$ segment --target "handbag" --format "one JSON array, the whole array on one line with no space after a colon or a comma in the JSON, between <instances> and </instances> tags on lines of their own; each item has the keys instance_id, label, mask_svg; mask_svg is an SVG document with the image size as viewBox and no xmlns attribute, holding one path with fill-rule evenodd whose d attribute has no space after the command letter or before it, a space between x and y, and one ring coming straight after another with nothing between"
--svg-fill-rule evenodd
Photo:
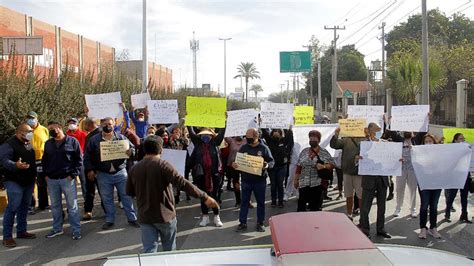
<instances>
[{"instance_id":1,"label":"handbag","mask_svg":"<svg viewBox=\"0 0 474 266\"><path fill-rule=\"evenodd\" d=\"M328 169L320 169L322 170L317 170L318 176L323 180L332 180L333 178L333 171ZM323 162L317 154L317 163L324 164L324 160Z\"/></svg>"},{"instance_id":2,"label":"handbag","mask_svg":"<svg viewBox=\"0 0 474 266\"><path fill-rule=\"evenodd\" d=\"M199 163L197 164L193 167L192 172L193 178L197 179L198 177L203 176L204 176L204 171L202 165Z\"/></svg>"}]
</instances>

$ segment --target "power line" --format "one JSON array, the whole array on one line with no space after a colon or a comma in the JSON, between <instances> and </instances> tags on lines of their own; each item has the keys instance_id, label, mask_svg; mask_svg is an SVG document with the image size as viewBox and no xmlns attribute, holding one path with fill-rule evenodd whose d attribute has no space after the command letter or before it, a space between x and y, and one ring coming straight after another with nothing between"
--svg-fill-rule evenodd
<instances>
[{"instance_id":1,"label":"power line","mask_svg":"<svg viewBox=\"0 0 474 266\"><path fill-rule=\"evenodd\" d=\"M462 12L474 6L474 5L471 5L461 10L457 11L458 12Z\"/></svg>"},{"instance_id":2,"label":"power line","mask_svg":"<svg viewBox=\"0 0 474 266\"><path fill-rule=\"evenodd\" d=\"M360 2L353 6L344 16L340 17L337 19L331 24L336 25L340 24L341 23L337 23L349 15L355 8L359 7L359 4L363 1L360 1ZM331 34L329 31L322 39L321 37L321 41L326 40ZM348 20L347 18L346 20L342 22L344 22ZM353 14L351 17L354 16Z\"/></svg>"},{"instance_id":3,"label":"power line","mask_svg":"<svg viewBox=\"0 0 474 266\"><path fill-rule=\"evenodd\" d=\"M342 39L341 44L348 40L363 29L365 27L375 20L376 19L386 11L394 5L397 1L395 0L395 2L394 2L387 7L374 17L369 21L366 23L356 31L349 36L343 40Z\"/></svg>"},{"instance_id":4,"label":"power line","mask_svg":"<svg viewBox=\"0 0 474 266\"><path fill-rule=\"evenodd\" d=\"M381 10L387 5L394 0L389 0L389 1L385 3L379 8L370 14L352 23L345 25L347 26L351 26L359 23L369 18L380 11ZM395 1L396 3L396 0Z\"/></svg>"},{"instance_id":5,"label":"power line","mask_svg":"<svg viewBox=\"0 0 474 266\"><path fill-rule=\"evenodd\" d=\"M468 1L463 4L462 4L454 9L450 11L451 14L456 12L456 10L457 10L464 6L472 1L473 0L468 0Z\"/></svg>"}]
</instances>

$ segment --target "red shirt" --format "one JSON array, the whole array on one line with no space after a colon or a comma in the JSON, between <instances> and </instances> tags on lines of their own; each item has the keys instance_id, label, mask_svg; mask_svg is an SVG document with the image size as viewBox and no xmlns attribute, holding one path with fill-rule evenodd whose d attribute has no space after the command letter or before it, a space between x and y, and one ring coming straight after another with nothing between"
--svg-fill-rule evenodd
<instances>
[{"instance_id":1,"label":"red shirt","mask_svg":"<svg viewBox=\"0 0 474 266\"><path fill-rule=\"evenodd\" d=\"M67 135L75 138L79 141L81 150L81 153L84 153L85 147L85 145L87 134L86 132L82 131L79 129L78 129L74 132L73 132L69 130L66 133Z\"/></svg>"}]
</instances>

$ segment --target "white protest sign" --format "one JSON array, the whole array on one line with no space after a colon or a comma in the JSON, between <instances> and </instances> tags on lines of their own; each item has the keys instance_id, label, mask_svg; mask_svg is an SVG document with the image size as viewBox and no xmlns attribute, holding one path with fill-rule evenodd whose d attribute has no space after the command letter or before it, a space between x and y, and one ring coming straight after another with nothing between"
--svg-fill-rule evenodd
<instances>
[{"instance_id":1,"label":"white protest sign","mask_svg":"<svg viewBox=\"0 0 474 266\"><path fill-rule=\"evenodd\" d=\"M472 143L470 147L471 147L472 155L471 154L470 170L472 172L474 172L474 143Z\"/></svg>"},{"instance_id":2,"label":"white protest sign","mask_svg":"<svg viewBox=\"0 0 474 266\"><path fill-rule=\"evenodd\" d=\"M235 162L238 166L237 170L240 171L259 176L261 176L263 167L264 161L263 157L250 155L238 152L236 155Z\"/></svg>"},{"instance_id":3,"label":"white protest sign","mask_svg":"<svg viewBox=\"0 0 474 266\"><path fill-rule=\"evenodd\" d=\"M380 141L378 142L362 141L360 144L360 155L363 158L359 160L358 173L360 175L394 176L402 176L402 163L400 160L402 157L402 151L403 143L399 142L384 142Z\"/></svg>"},{"instance_id":4,"label":"white protest sign","mask_svg":"<svg viewBox=\"0 0 474 266\"><path fill-rule=\"evenodd\" d=\"M131 103L133 107L137 109L144 108L147 106L147 101L151 100L150 94L147 92L145 93L131 95Z\"/></svg>"},{"instance_id":5,"label":"white protest sign","mask_svg":"<svg viewBox=\"0 0 474 266\"><path fill-rule=\"evenodd\" d=\"M338 128L338 124L316 124L314 125L310 125L294 126L293 129L294 142L300 144L300 151L305 148L309 147L309 137L308 135L311 130L318 130L321 134L320 147L324 148L334 157L335 150L330 147L329 144L331 139L334 134L335 130Z\"/></svg>"},{"instance_id":6,"label":"white protest sign","mask_svg":"<svg viewBox=\"0 0 474 266\"><path fill-rule=\"evenodd\" d=\"M183 150L163 149L161 156L161 159L166 161L170 163L177 171L180 175L184 177L185 173L186 157L187 150Z\"/></svg>"},{"instance_id":7,"label":"white protest sign","mask_svg":"<svg viewBox=\"0 0 474 266\"><path fill-rule=\"evenodd\" d=\"M418 184L421 190L432 189L460 189L464 187L470 166L472 151L467 143L456 143L454 144L444 144L422 145L413 146L411 153L412 159L412 164L414 168Z\"/></svg>"},{"instance_id":8,"label":"white protest sign","mask_svg":"<svg viewBox=\"0 0 474 266\"><path fill-rule=\"evenodd\" d=\"M177 100L150 100L147 102L148 110L148 124L168 124L179 123L178 104Z\"/></svg>"},{"instance_id":9,"label":"white protest sign","mask_svg":"<svg viewBox=\"0 0 474 266\"><path fill-rule=\"evenodd\" d=\"M288 129L293 123L293 104L279 103L261 103L261 113L260 111L261 119L261 123L260 128L271 128Z\"/></svg>"},{"instance_id":10,"label":"white protest sign","mask_svg":"<svg viewBox=\"0 0 474 266\"><path fill-rule=\"evenodd\" d=\"M244 110L227 111L227 125L225 135L225 137L244 136L246 133L247 129L252 128L257 128L257 118L258 114L256 110L252 109L242 109Z\"/></svg>"},{"instance_id":11,"label":"white protest sign","mask_svg":"<svg viewBox=\"0 0 474 266\"><path fill-rule=\"evenodd\" d=\"M367 125L372 122L377 123L383 130L384 124L383 116L384 114L384 106L380 106L360 105L349 105L347 110L348 118L353 119L360 119L364 118L367 119Z\"/></svg>"},{"instance_id":12,"label":"white protest sign","mask_svg":"<svg viewBox=\"0 0 474 266\"><path fill-rule=\"evenodd\" d=\"M129 141L127 140L117 140L115 141L101 141L100 144L100 157L102 162L107 161L122 159L128 159L129 157L126 153L129 148Z\"/></svg>"},{"instance_id":13,"label":"white protest sign","mask_svg":"<svg viewBox=\"0 0 474 266\"><path fill-rule=\"evenodd\" d=\"M394 131L423 132L428 132L429 119L428 115L430 111L430 105L406 105L404 106L393 106L391 113L392 116L391 121L391 130Z\"/></svg>"},{"instance_id":14,"label":"white protest sign","mask_svg":"<svg viewBox=\"0 0 474 266\"><path fill-rule=\"evenodd\" d=\"M120 92L112 92L114 93L95 94L89 95L85 94L85 99L88 110L88 117L91 117L95 119L102 119L107 117L116 118L123 118L123 112L119 104L122 103L121 96Z\"/></svg>"}]
</instances>

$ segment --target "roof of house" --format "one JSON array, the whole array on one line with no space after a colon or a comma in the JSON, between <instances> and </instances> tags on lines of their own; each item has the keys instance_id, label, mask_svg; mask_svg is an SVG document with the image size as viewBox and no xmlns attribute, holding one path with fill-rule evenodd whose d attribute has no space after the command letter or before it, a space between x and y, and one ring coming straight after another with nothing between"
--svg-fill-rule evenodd
<instances>
[{"instance_id":1,"label":"roof of house","mask_svg":"<svg viewBox=\"0 0 474 266\"><path fill-rule=\"evenodd\" d=\"M338 93L337 92L338 97L342 97L344 91L348 90L353 93L366 93L368 90L367 85L367 81L337 81ZM369 83L369 90L372 90L373 88L372 84Z\"/></svg>"}]
</instances>

